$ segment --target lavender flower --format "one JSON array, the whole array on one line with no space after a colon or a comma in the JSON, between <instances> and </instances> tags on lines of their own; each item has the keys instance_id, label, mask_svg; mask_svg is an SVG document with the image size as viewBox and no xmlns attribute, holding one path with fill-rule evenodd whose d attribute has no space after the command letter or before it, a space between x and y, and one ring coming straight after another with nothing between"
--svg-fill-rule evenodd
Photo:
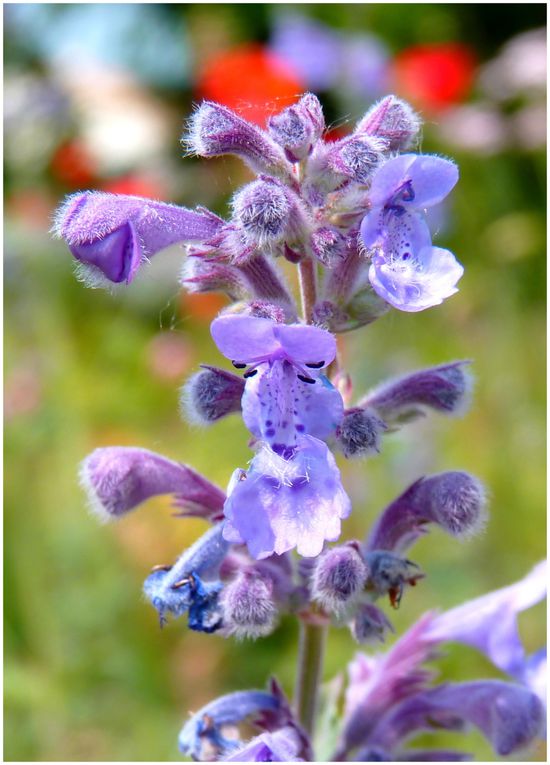
<instances>
[{"instance_id":1,"label":"lavender flower","mask_svg":"<svg viewBox=\"0 0 550 765\"><path fill-rule=\"evenodd\" d=\"M542 599L546 590L546 566L542 562L526 577L515 584L466 603L442 615L426 614L385 654L371 657L359 653L349 668L350 680L346 697L345 724L337 756L341 756L359 746L363 746L362 757L368 751L382 751L391 759L410 759L402 744L413 734L436 727L461 730L466 722L475 725L488 737L498 754L510 754L522 749L543 733L543 710L539 699L540 691L530 690L529 666L541 664L541 653L534 662L527 660L517 632L517 613ZM433 675L420 667L435 656L438 645L451 640L463 642L481 649L501 669L520 680L520 685L495 680L449 685L429 686Z\"/></svg>"},{"instance_id":2,"label":"lavender flower","mask_svg":"<svg viewBox=\"0 0 550 765\"><path fill-rule=\"evenodd\" d=\"M427 633L429 639L436 641L456 641L471 645L486 654L498 668L520 681L527 683L532 666L526 658L525 653L518 631L517 618L519 613L545 598L547 586L547 566L544 560L536 566L525 578L509 586L487 594L448 611L435 619Z\"/></svg>"},{"instance_id":3,"label":"lavender flower","mask_svg":"<svg viewBox=\"0 0 550 765\"><path fill-rule=\"evenodd\" d=\"M454 162L428 155L405 154L385 162L373 176L369 194L371 209L361 223L361 238L363 244L372 257L369 278L374 290L389 303L400 310L414 312L439 304L457 291L456 284L462 275L463 268L449 251L432 246L430 233L421 211L442 201L458 181L458 171Z\"/></svg>"},{"instance_id":4,"label":"lavender flower","mask_svg":"<svg viewBox=\"0 0 550 765\"><path fill-rule=\"evenodd\" d=\"M306 433L321 439L333 433L343 412L343 403L339 393L319 371L330 364L336 353L335 339L329 333L319 328L302 325L282 325L265 319L228 314L217 319L211 325L211 333L220 351L239 368L249 368L245 371L246 383L242 404L244 421L253 434L267 442L276 453L288 457L293 454L300 434Z\"/></svg>"},{"instance_id":5,"label":"lavender flower","mask_svg":"<svg viewBox=\"0 0 550 765\"><path fill-rule=\"evenodd\" d=\"M272 733L266 732L261 734L227 757L225 761L232 762L278 762L304 762L303 758L299 757L301 746L300 738L295 728L288 726Z\"/></svg>"},{"instance_id":6,"label":"lavender flower","mask_svg":"<svg viewBox=\"0 0 550 765\"><path fill-rule=\"evenodd\" d=\"M177 617L189 610L189 625L191 629L208 632L214 631L220 627L222 622L221 610L218 605L218 597L222 586L218 579L219 568L230 547L222 535L222 527L219 523L197 540L189 549L185 550L174 565L156 567L144 583L144 593L158 612L163 625L167 611ZM202 574L215 581L204 581L200 578Z\"/></svg>"},{"instance_id":7,"label":"lavender flower","mask_svg":"<svg viewBox=\"0 0 550 765\"><path fill-rule=\"evenodd\" d=\"M212 322L211 333L218 348L244 376L206 365L185 384L181 399L190 421L211 424L231 413L241 413L255 451L247 470L235 469L226 494L186 466L144 449L115 447L97 449L82 463L81 480L95 512L104 520L118 519L154 495L172 494L180 516L198 516L214 525L171 565L154 566L142 589L163 622L187 614L189 629L226 636L257 638L272 633L282 612L297 615L301 625L300 668L295 717L275 680L269 690L232 693L206 705L185 724L179 736L180 751L196 759L242 761L314 761L309 734L313 728L325 630L331 621L348 626L358 643L381 643L394 628L377 601L385 595L396 609L405 589L425 576L403 553L433 524L459 539L480 530L485 517L485 492L479 481L466 472L450 471L418 479L382 512L362 544L352 540L326 550L325 543L337 541L351 508L331 447L338 448L346 458L378 454L383 433L432 410L446 414L461 413L469 396L469 380L463 360L421 370L383 384L349 408L351 379L337 357L334 334L370 324L393 306L412 313L435 305L454 293L463 269L450 252L433 246L424 211L443 201L459 179L455 163L431 155L404 154L419 138L420 120L407 103L391 95L379 101L358 122L352 134L332 143L324 140L325 119L318 99L309 92L259 129L222 105L207 102L196 108L184 140L189 151L207 157L237 154L259 175L234 194L227 221L199 207L196 211L138 198L86 192L69 197L57 213L55 230L94 281L131 282L140 264L171 243L188 244L181 282L190 292L222 291L234 304ZM527 657L518 635L517 614L544 596L543 565L520 582L440 615L427 613L384 654L358 655L350 666L343 719L332 760L432 761L465 759L463 751L408 749L408 740L423 731L479 728L500 755L514 754L535 740L542 728L544 650ZM436 673L425 666L444 642L455 640L478 648L515 682L497 680L435 685ZM384 77L382 52L358 37L348 51L343 38L317 26L311 41L326 53L322 57L299 53L305 68L333 83L340 67L379 64L376 77ZM302 318L277 258L298 266ZM338 704L339 683L329 689L325 719ZM283 41L294 53L306 26Z\"/></svg>"},{"instance_id":8,"label":"lavender flower","mask_svg":"<svg viewBox=\"0 0 550 765\"><path fill-rule=\"evenodd\" d=\"M218 217L206 210L195 211L138 197L116 195L100 192L80 192L68 197L56 213L53 230L56 236L66 241L73 255L80 262L82 275L91 281L92 286L101 286L105 283L130 283L135 276L137 269L154 254L172 244L206 241L216 233L222 222Z\"/></svg>"},{"instance_id":9,"label":"lavender flower","mask_svg":"<svg viewBox=\"0 0 550 765\"><path fill-rule=\"evenodd\" d=\"M340 474L333 457L323 442L308 435L298 436L291 459L286 459L268 446L262 447L252 461L248 472L236 470L231 480L224 508L225 518L224 537L234 544L246 544L252 556L261 559L275 553L279 555L294 548L303 556L312 557L319 555L325 541L335 541L340 535L341 519L346 518L351 510L350 502L341 484Z\"/></svg>"},{"instance_id":10,"label":"lavender flower","mask_svg":"<svg viewBox=\"0 0 550 765\"><path fill-rule=\"evenodd\" d=\"M280 700L273 694L261 691L242 691L226 695L208 704L192 716L183 727L179 735L179 747L181 752L199 760L208 759L204 754L204 748L209 746L216 759L221 755L226 755L240 749L238 740L225 738L222 731L224 726L237 724L254 715L266 713L277 713L281 706Z\"/></svg>"}]
</instances>

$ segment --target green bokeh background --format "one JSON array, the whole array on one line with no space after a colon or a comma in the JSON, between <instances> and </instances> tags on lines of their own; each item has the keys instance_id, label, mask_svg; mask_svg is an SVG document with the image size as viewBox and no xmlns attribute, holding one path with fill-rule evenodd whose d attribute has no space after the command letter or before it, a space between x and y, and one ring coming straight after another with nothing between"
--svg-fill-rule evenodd
<instances>
[{"instance_id":1,"label":"green bokeh background","mask_svg":"<svg viewBox=\"0 0 550 765\"><path fill-rule=\"evenodd\" d=\"M86 289L74 280L72 259L62 244L51 242L41 216L34 227L20 217L14 196L37 188L51 205L67 191L48 171L16 174L8 168L6 189L5 366L8 395L19 402L6 418L5 607L5 760L179 760L175 737L186 715L221 692L263 686L271 673L292 693L298 626L289 618L267 640L240 643L188 632L182 619L160 632L154 611L140 598L141 584L151 565L170 561L204 529L203 522L172 519L169 500L153 501L117 525L105 528L88 515L76 476L78 462L93 448L112 444L139 445L189 463L223 487L234 467L250 459L245 428L238 418L227 419L208 431L189 426L178 415L178 387L200 362L221 363L209 337L208 322L191 302L184 302L158 265L127 290L115 296ZM342 339L342 348L358 394L390 375L459 358L472 358L476 382L472 410L461 420L430 417L384 439L379 459L340 465L355 508L344 529L346 537L361 537L384 505L420 474L456 468L472 471L489 487L491 515L484 535L460 544L435 531L416 545L413 556L428 575L391 616L399 633L430 608L446 608L522 577L545 553L545 291L544 152L512 149L482 157L447 147L427 128L422 150L453 154L462 169L444 241L467 268L459 294L440 307L418 314L391 313L376 323ZM485 61L514 33L545 24L544 5L418 5L308 6L300 10L344 30L373 31L394 51L418 42L461 39L473 45ZM178 159L178 125L190 109L193 74L185 87L156 91L174 112L174 141L167 154L182 172L178 202L191 206L205 201L223 213L232 188L247 177L233 160L212 161L204 172L195 161ZM186 25L188 47L199 29L223 22L236 41L267 38L273 6L178 6L159 6L169 19ZM443 679L468 679L499 674L474 650L452 645L438 665ZM347 631L334 629L329 642L324 679L342 672L357 649ZM529 653L544 642L544 607L540 605L520 617L521 632ZM7 47L7 72L39 71L48 76L47 64L11 42ZM159 373L154 343L182 345L182 376ZM480 759L494 759L486 743L473 732L466 745ZM445 734L438 743L463 745L462 739ZM545 759L541 748L533 759Z\"/></svg>"}]
</instances>

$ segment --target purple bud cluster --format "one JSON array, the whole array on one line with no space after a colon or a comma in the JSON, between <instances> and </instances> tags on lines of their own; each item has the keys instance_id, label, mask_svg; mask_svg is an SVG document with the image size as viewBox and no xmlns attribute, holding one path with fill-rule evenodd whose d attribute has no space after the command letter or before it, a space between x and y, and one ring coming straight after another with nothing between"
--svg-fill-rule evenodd
<instances>
[{"instance_id":1,"label":"purple bud cluster","mask_svg":"<svg viewBox=\"0 0 550 765\"><path fill-rule=\"evenodd\" d=\"M144 449L121 447L98 448L82 462L81 479L93 511L103 520L116 520L156 495L171 494L179 517L200 517L211 527L173 563L156 565L145 580L143 592L162 622L186 616L189 629L240 639L266 637L276 629L282 616L292 615L310 627L345 626L359 645L382 645L394 630L383 604L398 608L404 593L426 576L418 564L403 555L434 524L453 538L464 539L484 528L487 496L480 480L461 470L420 477L383 510L363 540L342 541L342 522L353 511L335 455L352 460L378 455L392 432L428 413L460 415L468 405L471 385L467 361L455 361L388 380L352 402L351 378L340 364L335 334L368 325L393 308L412 313L437 305L456 292L463 270L450 251L433 245L425 211L445 199L458 180L458 167L449 159L410 152L419 140L420 120L408 104L391 95L374 105L347 136L328 142L321 103L309 92L259 129L225 107L208 101L195 110L183 140L189 152L208 158L231 154L243 159L258 176L234 193L227 221L202 208L192 210L133 197L86 192L69 197L56 214L54 232L66 241L89 285L128 283L155 253L174 243L186 248L181 283L190 292L222 291L234 304L211 323L212 340L233 370L203 365L181 389L181 411L189 421L206 426L237 413L251 436L248 468L235 468L225 492L187 466ZM543 657L526 657L516 630L517 614L543 597L540 566L524 581L442 615L426 614L384 654L358 655L351 665L335 760L462 760L463 753L407 748L410 737L432 729L460 730L471 723L489 739L498 755L514 754L541 732L542 712L539 696ZM195 759L235 761L313 761L314 753L306 721L273 680L268 691L243 691L219 698L191 716L178 737L181 751ZM435 658L437 645L454 639L482 650L509 679L438 685L424 663ZM279 263L297 265L302 312Z\"/></svg>"}]
</instances>

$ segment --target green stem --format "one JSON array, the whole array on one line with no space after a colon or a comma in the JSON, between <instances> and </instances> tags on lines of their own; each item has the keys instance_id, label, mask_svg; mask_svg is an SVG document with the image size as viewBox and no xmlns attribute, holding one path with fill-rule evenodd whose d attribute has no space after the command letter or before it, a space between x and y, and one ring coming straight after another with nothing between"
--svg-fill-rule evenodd
<instances>
[{"instance_id":1,"label":"green stem","mask_svg":"<svg viewBox=\"0 0 550 765\"><path fill-rule=\"evenodd\" d=\"M305 730L310 736L313 734L320 681L322 677L322 670L327 632L328 628L326 624L313 623L300 619L300 634L297 681L296 685L295 706L299 721Z\"/></svg>"},{"instance_id":2,"label":"green stem","mask_svg":"<svg viewBox=\"0 0 550 765\"><path fill-rule=\"evenodd\" d=\"M311 324L313 317L313 310L316 300L316 292L317 288L316 281L316 266L314 262L311 258L306 258L298 264L298 270L301 300L303 317L307 324Z\"/></svg>"}]
</instances>

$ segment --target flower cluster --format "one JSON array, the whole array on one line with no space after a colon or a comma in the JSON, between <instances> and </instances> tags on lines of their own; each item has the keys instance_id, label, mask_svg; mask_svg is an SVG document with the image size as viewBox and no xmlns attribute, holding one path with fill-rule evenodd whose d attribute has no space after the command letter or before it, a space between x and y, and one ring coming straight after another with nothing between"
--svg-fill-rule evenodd
<instances>
[{"instance_id":1,"label":"flower cluster","mask_svg":"<svg viewBox=\"0 0 550 765\"><path fill-rule=\"evenodd\" d=\"M324 631L329 623L347 627L359 644L382 643L394 628L380 604L385 598L397 609L406 589L426 576L404 553L432 524L456 538L468 537L484 526L486 500L482 483L468 473L454 470L419 478L383 510L364 540L340 541L341 523L352 510L334 454L353 459L379 454L385 436L428 412L457 415L469 404L470 381L467 361L455 361L392 379L352 401L351 384L339 361L335 334L367 325L392 308L412 313L438 304L454 293L463 270L450 251L434 245L424 211L443 201L459 179L456 164L445 158L413 153L421 122L406 103L390 95L371 108L351 134L335 142L324 141L325 123L319 99L309 94L271 119L264 131L219 104L204 102L191 117L183 142L188 150L205 158L234 153L258 175L234 195L228 221L202 208L192 210L139 198L87 192L70 196L58 211L53 230L66 241L78 264L79 275L91 285L130 283L153 254L170 245L186 247L181 285L193 292L223 291L234 304L212 322L211 335L220 353L240 373L204 365L182 389L182 408L192 421L209 425L229 415L240 415L251 436L252 457L247 469L236 468L225 492L187 466L144 449L121 447L98 448L82 462L81 479L93 509L103 520L117 519L155 495L172 494L180 517L199 516L211 527L171 565L156 565L145 581L144 593L162 621L187 615L190 630L254 639L273 632L282 613L294 614L311 629ZM424 729L478 726L500 755L515 752L541 733L542 705L532 688L539 678L539 659L525 660L515 626L516 613L542 597L539 569L524 582L442 616L426 615L383 656L358 656L351 666L345 713L335 757L343 759L458 759L453 752L417 752L403 748L404 741ZM239 761L313 761L310 711L291 707L275 680L269 691L240 691L206 705L185 724L178 739L181 751L197 759ZM433 657L435 646L450 639L476 645L517 682L490 681L438 686L422 664ZM302 314L279 265L283 259L298 267ZM259 736L246 743L234 730L245 721L257 727ZM495 610L506 614L497 633L489 631Z\"/></svg>"}]
</instances>

